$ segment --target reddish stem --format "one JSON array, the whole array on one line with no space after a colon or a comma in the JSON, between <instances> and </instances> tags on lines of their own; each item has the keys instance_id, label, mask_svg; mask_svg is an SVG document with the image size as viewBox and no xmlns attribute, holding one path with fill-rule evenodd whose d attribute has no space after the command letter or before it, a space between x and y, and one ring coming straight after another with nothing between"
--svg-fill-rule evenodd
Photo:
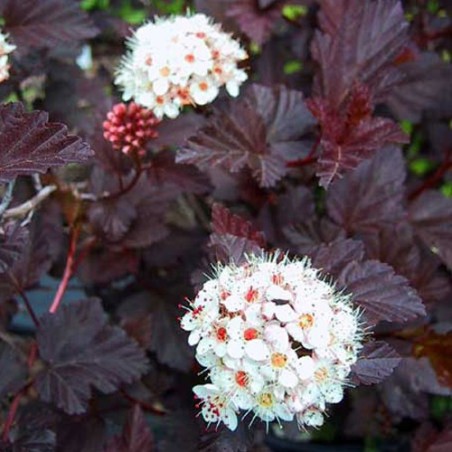
<instances>
[{"instance_id":1,"label":"reddish stem","mask_svg":"<svg viewBox=\"0 0 452 452\"><path fill-rule=\"evenodd\" d=\"M36 328L40 327L39 326L39 321L26 294L22 289L19 283L13 274L9 271L8 270L7 275L11 281L14 287L22 299L29 314Z\"/></svg>"},{"instance_id":2,"label":"reddish stem","mask_svg":"<svg viewBox=\"0 0 452 452\"><path fill-rule=\"evenodd\" d=\"M5 443L9 441L9 433L15 418L19 405L21 399L25 391L25 388L21 389L15 396L12 402L7 415L6 421L5 421L2 435L2 439Z\"/></svg>"},{"instance_id":3,"label":"reddish stem","mask_svg":"<svg viewBox=\"0 0 452 452\"><path fill-rule=\"evenodd\" d=\"M100 199L111 200L116 199L126 194L133 189L139 180L143 170L140 158L138 154L134 154L133 157L135 164L135 174L133 178L129 184L125 186L119 188L121 189L115 193L107 195Z\"/></svg>"},{"instance_id":4,"label":"reddish stem","mask_svg":"<svg viewBox=\"0 0 452 452\"><path fill-rule=\"evenodd\" d=\"M76 248L78 237L80 232L79 228L72 229L67 259L63 276L52 304L49 310L50 313L54 314L57 310L60 305L70 279L72 277L74 270Z\"/></svg>"},{"instance_id":5,"label":"reddish stem","mask_svg":"<svg viewBox=\"0 0 452 452\"><path fill-rule=\"evenodd\" d=\"M297 167L297 168L308 165L315 162L318 159L315 155L321 140L320 136L319 136L307 156L301 159L288 162L287 162L286 166L290 168L294 168Z\"/></svg>"},{"instance_id":6,"label":"reddish stem","mask_svg":"<svg viewBox=\"0 0 452 452\"><path fill-rule=\"evenodd\" d=\"M407 197L411 201L415 199L426 190L433 187L441 180L448 170L452 168L452 161L450 157L450 152L446 159L436 171L428 178L415 190Z\"/></svg>"}]
</instances>

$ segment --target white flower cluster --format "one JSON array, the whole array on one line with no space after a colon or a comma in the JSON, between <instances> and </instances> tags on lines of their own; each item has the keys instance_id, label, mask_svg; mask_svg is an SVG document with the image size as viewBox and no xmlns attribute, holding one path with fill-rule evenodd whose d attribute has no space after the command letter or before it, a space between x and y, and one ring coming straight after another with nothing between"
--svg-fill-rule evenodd
<instances>
[{"instance_id":1,"label":"white flower cluster","mask_svg":"<svg viewBox=\"0 0 452 452\"><path fill-rule=\"evenodd\" d=\"M229 94L234 97L238 95L240 86L247 78L246 72L238 67L238 63L247 58L247 54L237 41L222 30L220 25L211 23L210 19L201 13L190 16L178 16L166 18L156 18L154 22L147 23L136 30L134 37L129 40L129 51L118 70L115 83L123 88L123 100L127 101L133 98L136 103L152 110L156 117L161 118L165 115L171 118L178 117L181 107L191 104L204 105L210 103L217 97L220 87L224 85Z\"/></svg>"},{"instance_id":2,"label":"white flower cluster","mask_svg":"<svg viewBox=\"0 0 452 452\"><path fill-rule=\"evenodd\" d=\"M9 75L10 64L8 62L8 54L15 50L16 46L8 43L7 41L8 35L4 34L0 30L0 83L8 79Z\"/></svg>"},{"instance_id":3,"label":"white flower cluster","mask_svg":"<svg viewBox=\"0 0 452 452\"><path fill-rule=\"evenodd\" d=\"M211 383L195 386L193 390L200 403L202 415L207 423L223 423L233 431L237 425L237 414L241 411L254 413L253 420L257 417L268 423L274 420L297 421L299 426L319 426L323 424L327 403L341 402L351 367L356 361L361 345L363 332L359 320L359 312L352 306L349 295L338 293L332 285L325 281L307 259L295 260L277 255L249 256L246 263L240 266L229 265L218 267L215 278L206 282L181 319L182 328L190 332L189 345L196 345L196 360L207 369Z\"/></svg>"}]
</instances>

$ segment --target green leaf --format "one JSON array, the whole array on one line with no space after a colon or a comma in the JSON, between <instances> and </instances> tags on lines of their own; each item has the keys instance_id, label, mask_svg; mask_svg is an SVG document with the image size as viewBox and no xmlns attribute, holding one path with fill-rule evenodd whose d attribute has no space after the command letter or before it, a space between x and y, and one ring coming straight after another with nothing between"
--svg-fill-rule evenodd
<instances>
[{"instance_id":1,"label":"green leaf","mask_svg":"<svg viewBox=\"0 0 452 452\"><path fill-rule=\"evenodd\" d=\"M417 176L423 176L429 172L434 168L435 164L431 161L429 159L423 158L418 158L410 163L409 168L410 166L410 171Z\"/></svg>"},{"instance_id":2,"label":"green leaf","mask_svg":"<svg viewBox=\"0 0 452 452\"><path fill-rule=\"evenodd\" d=\"M441 187L441 191L445 197L452 198L452 181L448 181Z\"/></svg>"},{"instance_id":3,"label":"green leaf","mask_svg":"<svg viewBox=\"0 0 452 452\"><path fill-rule=\"evenodd\" d=\"M110 5L110 0L82 0L80 5L82 9L86 11L99 10L106 10Z\"/></svg>"},{"instance_id":4,"label":"green leaf","mask_svg":"<svg viewBox=\"0 0 452 452\"><path fill-rule=\"evenodd\" d=\"M410 137L413 131L413 123L407 120L403 120L400 122L400 126L404 133L405 132Z\"/></svg>"},{"instance_id":5,"label":"green leaf","mask_svg":"<svg viewBox=\"0 0 452 452\"><path fill-rule=\"evenodd\" d=\"M299 19L301 17L306 16L308 12L308 8L306 6L302 5L296 5L288 4L283 7L282 12L282 16L291 21L295 21Z\"/></svg>"},{"instance_id":6,"label":"green leaf","mask_svg":"<svg viewBox=\"0 0 452 452\"><path fill-rule=\"evenodd\" d=\"M179 15L184 13L185 0L174 0L170 1L166 0L154 0L153 4L161 13L169 15Z\"/></svg>"},{"instance_id":7,"label":"green leaf","mask_svg":"<svg viewBox=\"0 0 452 452\"><path fill-rule=\"evenodd\" d=\"M124 3L121 7L119 11L119 16L125 21L133 25L137 25L143 23L147 16L147 12L143 9L139 9L135 8L128 3Z\"/></svg>"},{"instance_id":8,"label":"green leaf","mask_svg":"<svg viewBox=\"0 0 452 452\"><path fill-rule=\"evenodd\" d=\"M291 75L301 71L303 69L303 65L301 61L295 60L290 60L284 64L283 70L285 75Z\"/></svg>"}]
</instances>

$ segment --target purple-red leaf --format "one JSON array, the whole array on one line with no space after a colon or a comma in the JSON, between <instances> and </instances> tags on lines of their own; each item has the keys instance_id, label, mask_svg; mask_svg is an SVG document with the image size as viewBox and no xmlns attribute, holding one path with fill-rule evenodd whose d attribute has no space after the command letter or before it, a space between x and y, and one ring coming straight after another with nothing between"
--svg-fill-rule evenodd
<instances>
[{"instance_id":1,"label":"purple-red leaf","mask_svg":"<svg viewBox=\"0 0 452 452\"><path fill-rule=\"evenodd\" d=\"M391 85L399 79L400 75L394 65L394 61L408 42L408 24L405 20L401 4L398 0L377 0L373 1L351 0L323 0L321 4L319 19L321 31L316 32L311 48L313 57L320 67L314 82L314 94L328 99L332 107L339 107L347 98L354 83L359 81L369 86L374 98L381 98Z\"/></svg>"},{"instance_id":2,"label":"purple-red leaf","mask_svg":"<svg viewBox=\"0 0 452 452\"><path fill-rule=\"evenodd\" d=\"M6 271L11 268L12 264L19 258L27 243L29 235L28 229L12 222L11 222L4 225L3 231L0 229L0 273Z\"/></svg>"},{"instance_id":3,"label":"purple-red leaf","mask_svg":"<svg viewBox=\"0 0 452 452\"><path fill-rule=\"evenodd\" d=\"M246 94L240 100L230 103L228 108L224 111L217 110L208 123L186 142L185 146L179 150L176 161L180 163L193 163L203 170L209 169L213 166L221 166L233 173L239 172L246 167L250 169L254 177L262 187L272 187L287 173L286 161L296 159L308 146L302 139L315 121L305 106L302 93L281 87L269 88L253 84Z\"/></svg>"},{"instance_id":4,"label":"purple-red leaf","mask_svg":"<svg viewBox=\"0 0 452 452\"><path fill-rule=\"evenodd\" d=\"M409 207L409 214L411 222L417 234L433 253L437 254L448 267L452 270L452 199L447 198L437 191L430 190L421 194Z\"/></svg>"},{"instance_id":5,"label":"purple-red leaf","mask_svg":"<svg viewBox=\"0 0 452 452\"><path fill-rule=\"evenodd\" d=\"M37 172L44 172L52 167L61 166L70 162L82 162L92 155L88 145L76 136L68 135L67 127L59 123L49 123L47 113L40 111L26 112L23 105L19 103L13 103L0 106L0 147L2 151L0 155L0 181L9 181L20 175L28 175Z\"/></svg>"},{"instance_id":6,"label":"purple-red leaf","mask_svg":"<svg viewBox=\"0 0 452 452\"><path fill-rule=\"evenodd\" d=\"M215 204L212 209L212 226L213 232L210 237L209 246L214 249L216 258L223 262L227 262L232 261L238 264L244 259L245 254L259 253L265 245L265 236L248 221L239 216L232 213L226 208L219 204Z\"/></svg>"},{"instance_id":7,"label":"purple-red leaf","mask_svg":"<svg viewBox=\"0 0 452 452\"><path fill-rule=\"evenodd\" d=\"M405 164L402 153L398 148L390 147L382 150L375 155L373 159L364 162L353 172L348 174L341 180L336 181L329 189L327 199L327 211L331 218L349 232L378 231L385 224L394 224L405 216L403 205L404 194Z\"/></svg>"},{"instance_id":8,"label":"purple-red leaf","mask_svg":"<svg viewBox=\"0 0 452 452\"><path fill-rule=\"evenodd\" d=\"M0 399L2 399L10 392L14 392L20 389L22 385L26 382L27 374L27 366L24 358L20 356L18 352L5 342L0 341L0 369L2 369L0 373Z\"/></svg>"},{"instance_id":9,"label":"purple-red leaf","mask_svg":"<svg viewBox=\"0 0 452 452\"><path fill-rule=\"evenodd\" d=\"M376 342L371 342L364 345L360 357L357 362L352 368L354 382L360 384L369 385L378 383L382 381L392 373L395 367L399 364L401 359L397 352L385 342L378 341Z\"/></svg>"},{"instance_id":10,"label":"purple-red leaf","mask_svg":"<svg viewBox=\"0 0 452 452\"><path fill-rule=\"evenodd\" d=\"M0 15L5 21L4 31L10 34L12 42L18 46L20 51L22 47L51 47L63 42L71 42L91 38L97 35L98 31L87 14L81 10L77 2L65 0L0 0Z\"/></svg>"},{"instance_id":11,"label":"purple-red leaf","mask_svg":"<svg viewBox=\"0 0 452 452\"><path fill-rule=\"evenodd\" d=\"M315 248L309 253L314 267L319 269L323 272L337 278L345 266L351 262L361 262L364 256L364 248L362 242L356 240L346 239L339 239L327 244L323 244Z\"/></svg>"},{"instance_id":12,"label":"purple-red leaf","mask_svg":"<svg viewBox=\"0 0 452 452\"><path fill-rule=\"evenodd\" d=\"M343 112L339 112L335 109L330 107L329 102L319 98L315 98L308 101L308 105L312 113L319 121L321 128L321 134L320 145L321 153L317 163L316 175L321 179L319 184L327 188L333 180L341 177L348 171L355 169L360 162L369 158L385 145L390 144L407 143L407 137L396 123L389 119L372 116L373 108L368 90L364 85L355 85Z\"/></svg>"},{"instance_id":13,"label":"purple-red leaf","mask_svg":"<svg viewBox=\"0 0 452 452\"><path fill-rule=\"evenodd\" d=\"M135 405L130 412L123 428L122 435L113 438L107 445L104 452L152 452L155 448L153 435L147 423L143 413L139 405Z\"/></svg>"},{"instance_id":14,"label":"purple-red leaf","mask_svg":"<svg viewBox=\"0 0 452 452\"><path fill-rule=\"evenodd\" d=\"M268 40L275 25L280 16L280 7L278 4L272 5L276 1L268 0L264 2L261 0L258 5L256 0L229 0L226 12L227 17L233 18L237 23L241 31L257 44L261 45Z\"/></svg>"},{"instance_id":15,"label":"purple-red leaf","mask_svg":"<svg viewBox=\"0 0 452 452\"><path fill-rule=\"evenodd\" d=\"M407 279L395 273L391 266L377 261L371 260L360 263L352 262L345 267L338 278L339 284L346 289L352 296L354 303L364 309L364 315L368 323L372 325L384 320L391 322L404 322L412 320L419 316L425 315L425 308L415 290L410 287Z\"/></svg>"},{"instance_id":16,"label":"purple-red leaf","mask_svg":"<svg viewBox=\"0 0 452 452\"><path fill-rule=\"evenodd\" d=\"M41 319L37 335L39 354L45 365L44 369L37 375L36 386L41 399L57 406L69 414L79 414L85 412L93 389L106 393L111 393L124 383L130 383L139 377L147 368L145 355L135 342L128 338L122 329L107 324L107 317L102 308L100 301L95 298L61 307L56 314L45 314Z\"/></svg>"}]
</instances>

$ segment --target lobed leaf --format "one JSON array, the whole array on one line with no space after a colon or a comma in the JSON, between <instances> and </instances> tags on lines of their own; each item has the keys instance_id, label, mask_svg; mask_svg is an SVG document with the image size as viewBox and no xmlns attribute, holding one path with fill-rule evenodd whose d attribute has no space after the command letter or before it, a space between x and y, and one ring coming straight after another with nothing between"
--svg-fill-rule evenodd
<instances>
[{"instance_id":1,"label":"lobed leaf","mask_svg":"<svg viewBox=\"0 0 452 452\"><path fill-rule=\"evenodd\" d=\"M20 389L25 382L28 375L28 371L25 359L19 355L20 354L8 344L6 342L0 341L0 369L3 369L0 373L0 399L2 399L10 392L14 392Z\"/></svg>"},{"instance_id":2,"label":"lobed leaf","mask_svg":"<svg viewBox=\"0 0 452 452\"><path fill-rule=\"evenodd\" d=\"M36 376L36 387L41 399L55 405L69 414L79 414L85 412L93 389L106 393L111 393L124 383L130 383L139 377L148 368L144 352L120 328L107 325L107 317L102 308L100 301L95 298L64 306L55 314L45 314L41 319L37 335L39 354L45 365L44 369Z\"/></svg>"},{"instance_id":3,"label":"lobed leaf","mask_svg":"<svg viewBox=\"0 0 452 452\"><path fill-rule=\"evenodd\" d=\"M354 232L377 231L385 224L394 224L405 216L403 202L404 196L405 164L402 153L398 148L388 147L377 153L371 160L362 162L354 172L332 184L327 196L326 204L328 213L331 218L350 233Z\"/></svg>"},{"instance_id":4,"label":"lobed leaf","mask_svg":"<svg viewBox=\"0 0 452 452\"><path fill-rule=\"evenodd\" d=\"M280 87L270 88L258 85L252 85L245 95L240 100L230 103L228 108L224 111L217 110L213 116L195 135L188 139L186 143L178 152L176 160L179 163L191 163L197 165L202 171L217 166L223 167L232 173L236 173L247 167L262 187L272 187L287 173L286 161L293 159L308 146L302 139L314 124L314 120L304 104L302 93Z\"/></svg>"},{"instance_id":5,"label":"lobed leaf","mask_svg":"<svg viewBox=\"0 0 452 452\"><path fill-rule=\"evenodd\" d=\"M311 45L312 56L319 66L319 71L314 80L314 94L328 99L332 107L339 107L347 98L354 84L360 82L369 86L373 98L381 98L401 76L393 62L408 43L408 24L405 19L401 3L397 0L375 0L371 1L353 0L322 0L318 18L321 31L317 31Z\"/></svg>"},{"instance_id":6,"label":"lobed leaf","mask_svg":"<svg viewBox=\"0 0 452 452\"><path fill-rule=\"evenodd\" d=\"M4 227L2 232L0 230L0 273L7 271L20 256L28 242L29 236L29 232L27 228L9 221Z\"/></svg>"},{"instance_id":7,"label":"lobed leaf","mask_svg":"<svg viewBox=\"0 0 452 452\"><path fill-rule=\"evenodd\" d=\"M61 166L70 162L83 162L91 156L92 152L88 145L76 136L69 135L65 125L58 123L49 123L47 113L40 111L26 112L24 106L20 103L13 103L0 106L0 147L2 151L0 155L0 181L9 181L20 175L28 175L38 172L43 173L52 167Z\"/></svg>"},{"instance_id":8,"label":"lobed leaf","mask_svg":"<svg viewBox=\"0 0 452 452\"><path fill-rule=\"evenodd\" d=\"M224 262L232 261L239 264L244 258L245 254L259 253L265 245L265 236L248 221L239 216L232 213L226 208L219 204L214 204L212 210L212 228L213 232L210 237L209 246L214 249L217 260Z\"/></svg>"},{"instance_id":9,"label":"lobed leaf","mask_svg":"<svg viewBox=\"0 0 452 452\"><path fill-rule=\"evenodd\" d=\"M50 48L62 42L70 42L83 40L96 36L99 31L86 13L82 11L77 3L65 0L0 0L0 15L5 20L4 32L11 34L12 42L21 48L39 48L46 47Z\"/></svg>"},{"instance_id":10,"label":"lobed leaf","mask_svg":"<svg viewBox=\"0 0 452 452\"><path fill-rule=\"evenodd\" d=\"M375 384L381 382L391 374L401 361L401 358L395 350L385 342L381 341L366 343L361 352L360 358L352 368L354 382L357 383L367 385Z\"/></svg>"},{"instance_id":11,"label":"lobed leaf","mask_svg":"<svg viewBox=\"0 0 452 452\"><path fill-rule=\"evenodd\" d=\"M437 191L430 190L423 193L414 201L409 205L409 216L416 233L432 252L438 255L443 262L447 265L449 269L452 269L452 199L447 198Z\"/></svg>"},{"instance_id":12,"label":"lobed leaf","mask_svg":"<svg viewBox=\"0 0 452 452\"><path fill-rule=\"evenodd\" d=\"M321 153L317 163L316 173L320 180L320 184L327 189L332 181L343 176L346 172L355 169L362 161L371 157L385 145L392 144L407 143L407 137L396 123L389 119L372 116L373 108L368 90L364 85L356 85L351 92L350 97L343 113L331 108L328 100L315 98L308 101L308 105L312 113L319 121L321 128L321 134L320 145Z\"/></svg>"},{"instance_id":13,"label":"lobed leaf","mask_svg":"<svg viewBox=\"0 0 452 452\"><path fill-rule=\"evenodd\" d=\"M391 322L406 322L426 314L425 307L415 290L411 288L407 279L394 273L393 269L389 265L373 260L362 262L351 262L343 269L338 279L339 284L346 288L352 295L353 302L363 308L365 317L368 323L372 325L376 324L383 320Z\"/></svg>"},{"instance_id":14,"label":"lobed leaf","mask_svg":"<svg viewBox=\"0 0 452 452\"><path fill-rule=\"evenodd\" d=\"M152 452L155 448L153 435L139 405L135 405L130 412L124 425L121 436L117 436L110 440L105 449L105 452Z\"/></svg>"}]
</instances>

